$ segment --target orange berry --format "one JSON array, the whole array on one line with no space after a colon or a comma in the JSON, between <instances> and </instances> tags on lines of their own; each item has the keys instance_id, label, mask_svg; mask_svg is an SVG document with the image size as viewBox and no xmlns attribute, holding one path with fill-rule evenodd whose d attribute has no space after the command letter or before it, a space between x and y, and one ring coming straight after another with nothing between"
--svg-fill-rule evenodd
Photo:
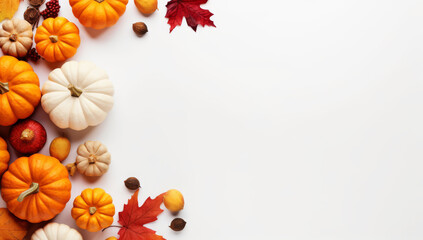
<instances>
[{"instance_id":1,"label":"orange berry","mask_svg":"<svg viewBox=\"0 0 423 240\"><path fill-rule=\"evenodd\" d=\"M164 204L166 208L172 212L178 212L184 208L184 200L183 195L179 191L175 189L170 189L172 190L167 191L164 196Z\"/></svg>"},{"instance_id":2,"label":"orange berry","mask_svg":"<svg viewBox=\"0 0 423 240\"><path fill-rule=\"evenodd\" d=\"M154 13L157 9L158 4L157 0L134 0L136 6L139 11L144 14L150 14Z\"/></svg>"}]
</instances>

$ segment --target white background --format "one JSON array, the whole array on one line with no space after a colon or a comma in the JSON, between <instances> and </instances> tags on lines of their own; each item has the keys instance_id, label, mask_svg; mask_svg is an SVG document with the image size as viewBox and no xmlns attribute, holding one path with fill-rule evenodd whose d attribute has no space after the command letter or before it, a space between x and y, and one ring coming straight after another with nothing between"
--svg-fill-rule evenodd
<instances>
[{"instance_id":1,"label":"white background","mask_svg":"<svg viewBox=\"0 0 423 240\"><path fill-rule=\"evenodd\" d=\"M33 118L42 122L48 130L48 143L41 153L47 154L49 141L63 132L72 140L72 153L65 163L73 162L77 146L87 140L99 140L106 144L112 154L111 170L99 179L91 180L78 175L72 178L72 197L65 209L54 221L76 226L70 215L73 199L85 188L102 187L113 196L118 213L132 194L123 186L123 180L131 176L139 177L143 186L140 202L148 196L155 196L171 188L178 188L185 195L186 207L179 215L188 221L185 231L175 233L167 227L173 217L167 210L150 227L169 240L228 240L287 239L291 240L406 239L423 239L423 167L421 145L423 141L422 81L423 73L423 2L419 0L325 0L267 1L211 0L203 7L212 11L216 28L200 28L196 34L185 23L170 34L166 16L165 0L160 0L158 12L149 17L141 15L130 0L126 12L115 26L103 31L84 29L72 14L67 1L61 1L61 14L80 26L82 42L73 60L89 60L107 70L115 87L115 105L108 117L100 126L80 132L57 129L39 107ZM50 65L40 60L34 67L43 84L49 72L60 64ZM141 39L132 33L132 22L145 21L150 31ZM117 229L110 229L103 233L90 233L80 230L86 239L102 239L117 234ZM28 3L22 2L17 16L21 17ZM8 129L0 127L0 135L5 138Z\"/></svg>"}]
</instances>

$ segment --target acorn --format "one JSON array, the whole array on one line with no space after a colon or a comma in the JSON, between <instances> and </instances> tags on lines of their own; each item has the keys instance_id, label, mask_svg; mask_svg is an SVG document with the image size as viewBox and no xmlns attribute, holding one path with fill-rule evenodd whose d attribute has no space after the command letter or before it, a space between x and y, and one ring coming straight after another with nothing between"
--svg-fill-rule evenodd
<instances>
[{"instance_id":1,"label":"acorn","mask_svg":"<svg viewBox=\"0 0 423 240\"><path fill-rule=\"evenodd\" d=\"M34 25L38 22L40 17L40 13L39 10L33 7L28 7L26 11L24 13L24 19L32 25Z\"/></svg>"},{"instance_id":2,"label":"acorn","mask_svg":"<svg viewBox=\"0 0 423 240\"><path fill-rule=\"evenodd\" d=\"M29 4L34 7L39 7L43 4L45 0L29 0Z\"/></svg>"}]
</instances>

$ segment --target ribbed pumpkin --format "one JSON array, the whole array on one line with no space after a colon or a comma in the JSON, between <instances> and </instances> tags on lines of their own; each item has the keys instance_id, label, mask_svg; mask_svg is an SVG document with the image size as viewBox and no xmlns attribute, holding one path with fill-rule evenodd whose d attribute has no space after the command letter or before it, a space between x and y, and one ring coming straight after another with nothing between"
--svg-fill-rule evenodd
<instances>
[{"instance_id":1,"label":"ribbed pumpkin","mask_svg":"<svg viewBox=\"0 0 423 240\"><path fill-rule=\"evenodd\" d=\"M55 18L49 18L43 21L42 25L38 27L35 35L34 40L36 44L36 49L40 56L44 58L47 62L57 62L64 61L69 58L75 55L80 44L79 30L77 26L63 17L59 17Z\"/></svg>"},{"instance_id":2,"label":"ribbed pumpkin","mask_svg":"<svg viewBox=\"0 0 423 240\"><path fill-rule=\"evenodd\" d=\"M61 224L52 222L34 232L35 233L31 236L31 240L83 240L83 239L80 233L76 230L72 228L71 228L65 224Z\"/></svg>"},{"instance_id":3,"label":"ribbed pumpkin","mask_svg":"<svg viewBox=\"0 0 423 240\"><path fill-rule=\"evenodd\" d=\"M33 112L36 106L40 103L41 93L39 86L39 80L32 68L27 62L22 61L10 56L2 56L0 59L0 126L9 126L15 123L19 119L23 119L29 117Z\"/></svg>"},{"instance_id":4,"label":"ribbed pumpkin","mask_svg":"<svg viewBox=\"0 0 423 240\"><path fill-rule=\"evenodd\" d=\"M91 232L95 232L110 226L113 222L113 217L115 213L115 206L114 208L112 197L108 194L101 188L96 188L94 189L86 189L82 192L80 196L76 197L74 201L73 206L71 213L72 216L75 220L78 227L85 229Z\"/></svg>"},{"instance_id":5,"label":"ribbed pumpkin","mask_svg":"<svg viewBox=\"0 0 423 240\"><path fill-rule=\"evenodd\" d=\"M0 46L4 54L9 55L16 57L25 57L28 51L31 47L33 42L32 37L33 39L33 33L31 24L26 21L22 19L12 18L14 19L4 21L0 30Z\"/></svg>"},{"instance_id":6,"label":"ribbed pumpkin","mask_svg":"<svg viewBox=\"0 0 423 240\"><path fill-rule=\"evenodd\" d=\"M4 174L1 183L1 194L3 199L6 203L9 210L17 217L33 223L50 220L62 211L65 207L71 196L71 185L66 168L55 158L39 154L35 154L30 157L23 157L19 158L10 165L8 170Z\"/></svg>"},{"instance_id":7,"label":"ribbed pumpkin","mask_svg":"<svg viewBox=\"0 0 423 240\"><path fill-rule=\"evenodd\" d=\"M55 125L61 128L70 128L76 130L82 130L90 126L95 126L104 121L108 113L113 106L114 100L113 96L114 90L112 83L107 74L103 69L99 68L93 63L85 61L78 62L74 61L69 61L62 65L62 67L54 70L50 73L42 88L43 95L41 100L41 104L45 112L49 114L50 118Z\"/></svg>"},{"instance_id":8,"label":"ribbed pumpkin","mask_svg":"<svg viewBox=\"0 0 423 240\"><path fill-rule=\"evenodd\" d=\"M5 140L4 139L0 137L0 176L7 170L9 161L10 159L10 155L7 149L7 145Z\"/></svg>"},{"instance_id":9,"label":"ribbed pumpkin","mask_svg":"<svg viewBox=\"0 0 423 240\"><path fill-rule=\"evenodd\" d=\"M112 26L118 21L120 17L125 11L128 0L69 0L74 16L79 19L80 23L85 26L96 29L101 29Z\"/></svg>"}]
</instances>

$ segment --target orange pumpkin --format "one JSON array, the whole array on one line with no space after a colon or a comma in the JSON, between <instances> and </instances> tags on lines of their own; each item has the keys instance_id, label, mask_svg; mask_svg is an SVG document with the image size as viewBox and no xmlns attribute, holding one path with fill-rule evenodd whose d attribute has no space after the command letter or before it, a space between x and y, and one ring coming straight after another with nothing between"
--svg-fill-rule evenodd
<instances>
[{"instance_id":1,"label":"orange pumpkin","mask_svg":"<svg viewBox=\"0 0 423 240\"><path fill-rule=\"evenodd\" d=\"M40 103L41 93L39 86L39 80L32 68L27 62L22 61L10 56L2 56L0 59L0 126L9 126L15 123L19 119L24 119L30 116L33 112L36 106Z\"/></svg>"},{"instance_id":2,"label":"orange pumpkin","mask_svg":"<svg viewBox=\"0 0 423 240\"><path fill-rule=\"evenodd\" d=\"M7 150L7 145L4 139L0 137L0 176L5 172L8 167L8 164L10 159L10 155L8 151Z\"/></svg>"},{"instance_id":3,"label":"orange pumpkin","mask_svg":"<svg viewBox=\"0 0 423 240\"><path fill-rule=\"evenodd\" d=\"M40 56L44 58L47 62L55 62L64 61L69 58L75 55L80 44L79 30L77 26L63 17L59 17L55 18L49 18L43 21L42 25L38 27L35 35L34 40L36 44L36 49Z\"/></svg>"},{"instance_id":4,"label":"orange pumpkin","mask_svg":"<svg viewBox=\"0 0 423 240\"><path fill-rule=\"evenodd\" d=\"M72 216L75 220L78 227L85 229L91 232L95 232L110 226L113 222L113 217L115 213L115 206L114 208L112 197L108 194L101 188L96 188L94 189L86 189L82 192L80 196L76 197L74 201L73 206L71 213Z\"/></svg>"},{"instance_id":5,"label":"orange pumpkin","mask_svg":"<svg viewBox=\"0 0 423 240\"><path fill-rule=\"evenodd\" d=\"M8 171L5 172L1 181L1 194L3 199L6 203L9 210L17 217L33 223L50 220L64 209L71 196L71 185L66 168L55 158L39 154L35 154L30 157L23 157L19 158L10 165Z\"/></svg>"},{"instance_id":6,"label":"orange pumpkin","mask_svg":"<svg viewBox=\"0 0 423 240\"><path fill-rule=\"evenodd\" d=\"M96 29L102 29L114 25L119 19L125 11L128 0L69 0L74 16L79 19L80 23L85 26Z\"/></svg>"}]
</instances>

